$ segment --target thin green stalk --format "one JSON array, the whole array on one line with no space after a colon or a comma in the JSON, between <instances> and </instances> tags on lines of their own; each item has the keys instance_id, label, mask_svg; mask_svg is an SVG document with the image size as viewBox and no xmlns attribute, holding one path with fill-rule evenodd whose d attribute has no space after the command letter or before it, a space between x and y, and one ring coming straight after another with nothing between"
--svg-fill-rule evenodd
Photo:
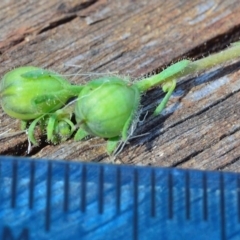
<instances>
[{"instance_id":1,"label":"thin green stalk","mask_svg":"<svg viewBox=\"0 0 240 240\"><path fill-rule=\"evenodd\" d=\"M240 42L236 42L231 44L229 48L218 53L210 55L210 56L204 58L193 62L186 60L181 61L175 64L174 64L165 70L158 74L144 79L136 83L135 84L141 92L147 91L149 89L168 81L172 79L177 79L188 74L211 68L215 66L223 63L240 56Z\"/></svg>"},{"instance_id":2,"label":"thin green stalk","mask_svg":"<svg viewBox=\"0 0 240 240\"><path fill-rule=\"evenodd\" d=\"M195 71L199 71L211 68L215 66L223 63L235 58L240 57L240 42L236 42L232 44L231 44L229 48L218 53L214 54L211 55L202 59L192 62L184 71L185 74L183 75L191 73Z\"/></svg>"}]
</instances>

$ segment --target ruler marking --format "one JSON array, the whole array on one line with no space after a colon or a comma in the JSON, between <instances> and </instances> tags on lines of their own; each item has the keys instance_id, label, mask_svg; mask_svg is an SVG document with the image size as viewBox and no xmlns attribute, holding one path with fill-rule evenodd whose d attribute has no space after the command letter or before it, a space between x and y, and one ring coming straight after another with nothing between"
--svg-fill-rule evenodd
<instances>
[{"instance_id":1,"label":"ruler marking","mask_svg":"<svg viewBox=\"0 0 240 240\"><path fill-rule=\"evenodd\" d=\"M217 181L217 188L213 190L218 190L219 196L216 201L220 203L217 206L217 215L220 220L217 227L222 240L226 240L228 234L235 225L229 227L227 224L228 222L226 217L228 213L227 198L228 191L227 180L224 173L220 173L217 177L213 174L203 172L200 180L201 182L200 190L202 191L202 198L201 200L203 209L201 211L203 219L199 219L200 223L209 219L210 213L215 210L210 208L211 202L216 197L208 192L211 187L210 181ZM134 169L131 173L131 178L130 183L133 187L133 197L132 201L133 205L133 223L133 239L137 240L140 235L140 225L142 216L139 212L141 209L139 193L140 189L141 176L138 170ZM46 185L46 199L45 211L45 226L46 231L50 231L53 218L54 214L52 209L53 188L55 169L51 162L48 162L46 174L44 171L44 182ZM15 212L21 209L18 203L19 188L18 183L22 175L20 170L21 161L13 160L10 165L6 165L8 170L10 166L10 180L9 182L10 198L8 201L8 208L16 208L11 210ZM178 179L180 180L179 175L175 175L174 171L168 170L163 173L166 177L168 190L165 197L168 202L168 208L165 210L168 211L169 218L174 218L175 213L174 210L175 204L174 200L176 196L175 188ZM149 179L147 184L150 204L151 216L159 215L156 208L158 192L157 183L157 169L152 169L150 173ZM29 193L26 194L29 199L28 205L30 209L34 207L34 195L36 199L34 189L37 182L36 176L37 170L37 165L32 161L27 169L29 169L29 173L25 177L30 179L27 183L29 187ZM185 180L185 189L186 219L191 219L192 215L191 203L191 199L193 192L191 191L192 179L191 171L187 172L183 181L183 188ZM90 177L91 171L89 173L87 166L83 163L80 179L82 182L79 196L81 193L81 206L83 210L87 209L87 197L88 177ZM104 180L108 179L104 166L99 168L99 174L96 179L99 181L98 191L99 197L99 213L104 212L104 201L107 201L104 197L105 191ZM117 167L116 175L114 181L116 181L116 207L118 212L121 212L121 201L125 201L121 197L122 185L125 177L121 167ZM70 190L70 164L67 164L64 173L64 204L63 208L68 211L71 199L68 194ZM235 212L240 222L240 175L238 175L235 183L235 195L237 202ZM144 217L147 219L150 213L147 211ZM4 171L4 162L1 162L3 169ZM9 175L5 176L9 179ZM0 174L4 173L0 171Z\"/></svg>"},{"instance_id":2,"label":"ruler marking","mask_svg":"<svg viewBox=\"0 0 240 240\"><path fill-rule=\"evenodd\" d=\"M17 176L18 172L17 170L18 166L18 162L17 161L13 161L12 164L12 178L11 193L11 208L15 208L16 206L16 201L17 193L16 195L17 187L17 182L18 174Z\"/></svg>"},{"instance_id":3,"label":"ruler marking","mask_svg":"<svg viewBox=\"0 0 240 240\"><path fill-rule=\"evenodd\" d=\"M238 176L237 179L237 202L238 216L238 222L240 222L240 176Z\"/></svg>"},{"instance_id":4,"label":"ruler marking","mask_svg":"<svg viewBox=\"0 0 240 240\"><path fill-rule=\"evenodd\" d=\"M133 239L136 240L138 239L138 173L137 169L134 169L134 174L133 178L134 176L133 183L133 199L134 197L133 202Z\"/></svg>"},{"instance_id":5,"label":"ruler marking","mask_svg":"<svg viewBox=\"0 0 240 240\"><path fill-rule=\"evenodd\" d=\"M190 213L191 215L190 210L191 208L190 203L191 205L190 199L191 195L190 197L190 188L189 177L189 173L187 170L185 173L185 203L186 207L185 205L186 209L186 219L189 220L190 218Z\"/></svg>"},{"instance_id":6,"label":"ruler marking","mask_svg":"<svg viewBox=\"0 0 240 240\"><path fill-rule=\"evenodd\" d=\"M3 182L2 175L2 161L0 161L0 205L1 207L2 198L1 200L2 196L2 190L1 192L2 188L2 180Z\"/></svg>"},{"instance_id":7,"label":"ruler marking","mask_svg":"<svg viewBox=\"0 0 240 240\"><path fill-rule=\"evenodd\" d=\"M99 168L99 179L98 183L99 181L98 188L99 186L98 193L98 208L99 214L102 214L104 210L104 169L101 165Z\"/></svg>"},{"instance_id":8,"label":"ruler marking","mask_svg":"<svg viewBox=\"0 0 240 240\"><path fill-rule=\"evenodd\" d=\"M21 240L29 240L30 238L29 229L27 228L23 228L22 230L16 238L16 235L9 226L4 226L2 232L2 236L1 234L2 238L0 239L5 240L12 240L16 239Z\"/></svg>"},{"instance_id":9,"label":"ruler marking","mask_svg":"<svg viewBox=\"0 0 240 240\"><path fill-rule=\"evenodd\" d=\"M65 166L64 182L64 198L63 207L63 211L66 212L68 211L69 201L69 166L68 162Z\"/></svg>"},{"instance_id":10,"label":"ruler marking","mask_svg":"<svg viewBox=\"0 0 240 240\"><path fill-rule=\"evenodd\" d=\"M86 166L87 165L83 164L82 168L81 189L81 202L80 204L82 213L83 212L85 212L86 208L86 183L87 177Z\"/></svg>"},{"instance_id":11,"label":"ruler marking","mask_svg":"<svg viewBox=\"0 0 240 240\"><path fill-rule=\"evenodd\" d=\"M168 175L168 205L169 203L168 208L168 213L169 219L172 219L173 217L173 206L174 208L173 203L173 177L171 172L169 172Z\"/></svg>"},{"instance_id":12,"label":"ruler marking","mask_svg":"<svg viewBox=\"0 0 240 240\"><path fill-rule=\"evenodd\" d=\"M117 166L116 179L116 210L118 215L121 211L121 171L119 170L122 170L118 167Z\"/></svg>"},{"instance_id":13,"label":"ruler marking","mask_svg":"<svg viewBox=\"0 0 240 240\"><path fill-rule=\"evenodd\" d=\"M33 208L34 196L34 187L35 171L35 163L36 162L32 161L30 163L30 174L29 189L29 209L32 209Z\"/></svg>"},{"instance_id":14,"label":"ruler marking","mask_svg":"<svg viewBox=\"0 0 240 240\"><path fill-rule=\"evenodd\" d=\"M207 221L208 219L208 199L207 184L207 177L206 173L204 173L202 174L202 178L203 194L203 217L204 221Z\"/></svg>"},{"instance_id":15,"label":"ruler marking","mask_svg":"<svg viewBox=\"0 0 240 240\"><path fill-rule=\"evenodd\" d=\"M51 192L52 176L52 163L50 162L48 162L47 180L46 191L46 198L47 196L46 203L46 207L45 224L45 230L48 231L50 230L51 216Z\"/></svg>"},{"instance_id":16,"label":"ruler marking","mask_svg":"<svg viewBox=\"0 0 240 240\"><path fill-rule=\"evenodd\" d=\"M156 195L155 182L155 173L154 169L152 169L151 174L151 217L155 217L156 215L156 197L155 199Z\"/></svg>"},{"instance_id":17,"label":"ruler marking","mask_svg":"<svg viewBox=\"0 0 240 240\"><path fill-rule=\"evenodd\" d=\"M225 193L224 184L224 177L223 173L220 173L220 206L221 222L221 239L224 240L226 239L225 222L225 201L224 197Z\"/></svg>"}]
</instances>

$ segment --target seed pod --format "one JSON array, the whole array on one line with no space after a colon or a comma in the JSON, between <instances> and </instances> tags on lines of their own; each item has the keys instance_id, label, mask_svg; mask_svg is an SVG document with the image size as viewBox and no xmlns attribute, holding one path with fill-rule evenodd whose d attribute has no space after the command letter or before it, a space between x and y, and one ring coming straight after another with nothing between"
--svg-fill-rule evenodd
<instances>
[{"instance_id":1,"label":"seed pod","mask_svg":"<svg viewBox=\"0 0 240 240\"><path fill-rule=\"evenodd\" d=\"M13 70L7 73L3 78L0 87L0 92L1 104L4 111L10 116L18 119L25 120L30 120L35 119L44 114L48 113L53 112L61 107L65 104L68 99L79 94L79 92L82 87L72 85L58 74L35 67L28 66L26 67L20 67Z\"/></svg>"},{"instance_id":2,"label":"seed pod","mask_svg":"<svg viewBox=\"0 0 240 240\"><path fill-rule=\"evenodd\" d=\"M93 80L87 84L79 94L77 102L75 106L75 114L77 123L79 123L82 128L91 135L107 138L112 138L118 136L123 136L126 138L128 128L131 123L138 108L140 99L140 93L138 89L134 86L126 82L119 78L115 77L107 77Z\"/></svg>"}]
</instances>

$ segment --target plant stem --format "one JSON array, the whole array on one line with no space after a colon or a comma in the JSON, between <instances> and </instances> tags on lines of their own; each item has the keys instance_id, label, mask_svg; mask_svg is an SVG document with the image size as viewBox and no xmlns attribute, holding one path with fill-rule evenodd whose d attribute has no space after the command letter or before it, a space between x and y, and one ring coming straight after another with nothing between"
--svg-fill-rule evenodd
<instances>
[{"instance_id":1,"label":"plant stem","mask_svg":"<svg viewBox=\"0 0 240 240\"><path fill-rule=\"evenodd\" d=\"M232 44L231 44L229 48L218 53L216 53L202 59L193 62L183 71L187 74L191 73L194 71L199 71L210 68L228 61L229 60L236 58L240 56L240 42L236 42ZM191 69L192 67L193 69L193 70Z\"/></svg>"},{"instance_id":2,"label":"plant stem","mask_svg":"<svg viewBox=\"0 0 240 240\"><path fill-rule=\"evenodd\" d=\"M184 66L184 62L179 69L177 67L177 72L172 74L168 74L168 76L165 75L167 74L163 74L168 68L162 72L158 74L144 79L136 83L135 84L141 92L147 91L147 90L163 83L170 80L175 79L185 76L191 73L211 68L216 65L218 65L240 56L240 42L236 42L231 44L229 48L218 53L209 56L199 60L191 62L192 61L185 62L187 66ZM169 67L169 68L173 67L173 70L175 70L174 65L175 67L175 64ZM182 61L178 63L181 63L185 60Z\"/></svg>"}]
</instances>

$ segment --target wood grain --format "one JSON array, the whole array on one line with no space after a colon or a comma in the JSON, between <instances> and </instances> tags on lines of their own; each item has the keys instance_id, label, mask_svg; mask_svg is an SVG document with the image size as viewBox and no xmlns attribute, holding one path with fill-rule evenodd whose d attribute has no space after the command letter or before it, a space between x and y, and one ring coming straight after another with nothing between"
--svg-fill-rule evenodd
<instances>
[{"instance_id":1,"label":"wood grain","mask_svg":"<svg viewBox=\"0 0 240 240\"><path fill-rule=\"evenodd\" d=\"M101 0L97 1L54 1L41 0L37 3L23 0L17 1L5 0L1 6L0 13L1 19L0 26L0 72L1 76L12 68L23 65L31 65L49 68L62 74L76 74L80 69L68 65L79 65L82 72L117 72L123 75L128 75L134 80L138 79L149 73L158 72L164 67L183 58L198 58L220 50L226 47L229 43L239 39L240 33L240 20L239 16L240 4L238 0L226 1L215 0L209 1L201 1L173 0L165 2L161 0L139 1L128 0L112 1ZM190 168L240 171L239 116L240 58L210 70L180 79L176 90L167 108L161 116L153 118L151 114L156 106L162 100L163 94L160 89L153 89L143 96L141 120L148 113L144 121L139 123L135 134L140 136L131 140L115 161L125 163ZM49 145L42 136L39 146L33 148L29 156L44 158L108 162L112 160L105 154L105 143L103 139L94 138L81 142L70 140L57 146ZM1 147L0 154L7 155L26 155L28 144L27 137L23 134L0 140ZM10 128L13 133L19 130L18 121L9 118L0 110L0 132L4 132ZM92 77L68 77L72 83L84 83Z\"/></svg>"}]
</instances>

